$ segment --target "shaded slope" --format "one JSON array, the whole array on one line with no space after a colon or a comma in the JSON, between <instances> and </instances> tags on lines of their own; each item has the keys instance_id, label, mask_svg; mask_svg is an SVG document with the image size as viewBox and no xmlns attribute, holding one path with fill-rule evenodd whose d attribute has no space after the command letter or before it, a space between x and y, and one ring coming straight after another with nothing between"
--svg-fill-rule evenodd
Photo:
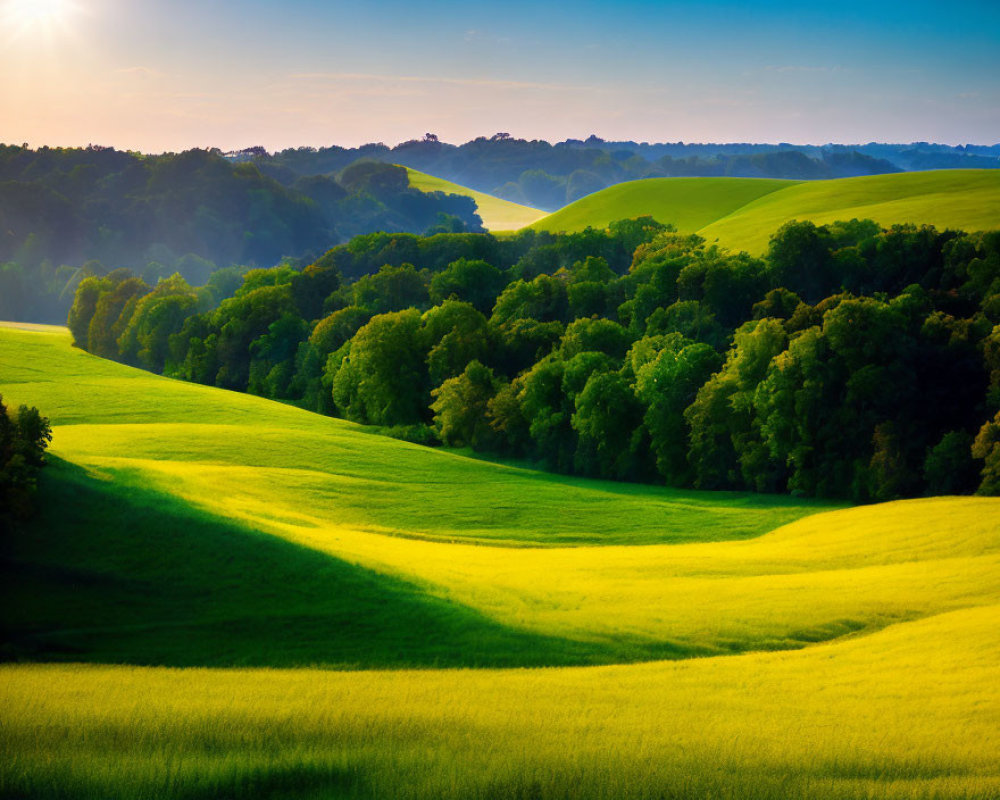
<instances>
[{"instance_id":1,"label":"shaded slope","mask_svg":"<svg viewBox=\"0 0 1000 800\"><path fill-rule=\"evenodd\" d=\"M17 659L195 666L335 666L339 667L486 666L578 663L607 660L577 644L506 628L469 609L433 596L415 584L384 576L205 513L170 495L148 489L139 475L125 471L91 472L58 459L46 469L40 496L41 515L23 532L6 540L1 568L4 656Z\"/></svg>"},{"instance_id":2,"label":"shaded slope","mask_svg":"<svg viewBox=\"0 0 1000 800\"><path fill-rule=\"evenodd\" d=\"M304 510L334 508L337 521L365 528L445 540L469 540L513 545L647 543L734 539L758 535L805 515L837 504L747 493L713 493L577 479L481 461L366 433L363 427L250 395L168 379L96 357L69 346L68 331L55 327L31 331L0 327L0 392L10 402L37 405L56 427L53 451L70 461L119 457L185 465L192 474L213 464L232 468L235 480L253 480L237 470L263 470L257 499Z\"/></svg>"},{"instance_id":3,"label":"shaded slope","mask_svg":"<svg viewBox=\"0 0 1000 800\"><path fill-rule=\"evenodd\" d=\"M476 202L479 215L485 228L490 231L507 231L520 229L545 216L546 212L499 198L411 168L406 167L410 178L410 186L425 192L437 191L470 197Z\"/></svg>"},{"instance_id":4,"label":"shaded slope","mask_svg":"<svg viewBox=\"0 0 1000 800\"><path fill-rule=\"evenodd\" d=\"M744 178L652 178L618 184L586 196L528 226L537 230L574 232L590 227L602 229L614 220L650 215L659 222L673 224L681 233L692 233L754 200L784 188L795 185L796 181Z\"/></svg>"},{"instance_id":5,"label":"shaded slope","mask_svg":"<svg viewBox=\"0 0 1000 800\"><path fill-rule=\"evenodd\" d=\"M112 491L127 497L134 486L166 496L201 512L418 587L437 600L461 604L502 627L586 644L590 659L628 660L791 648L968 606L1000 601L1000 500L959 498L901 502L802 517L823 507L770 496L719 495L553 478L540 473L472 460L366 434L358 427L257 398L159 378L70 349L64 332L43 333L0 330L0 368L12 381L0 388L13 402L32 402L48 410L57 424L53 448L58 455L108 479Z\"/></svg>"}]
</instances>

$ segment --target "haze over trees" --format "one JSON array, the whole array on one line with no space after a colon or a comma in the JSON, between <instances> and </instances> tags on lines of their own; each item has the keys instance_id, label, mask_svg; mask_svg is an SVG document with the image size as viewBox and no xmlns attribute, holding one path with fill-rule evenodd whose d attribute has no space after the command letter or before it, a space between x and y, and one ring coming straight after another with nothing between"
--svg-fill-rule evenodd
<instances>
[{"instance_id":1,"label":"haze over trees","mask_svg":"<svg viewBox=\"0 0 1000 800\"><path fill-rule=\"evenodd\" d=\"M270 266L285 259L310 261L333 245L361 232L376 230L422 232L439 225L450 231L482 230L474 202L466 197L412 190L404 168L377 162L355 162L336 175L311 175L286 186L260 172L255 164L227 161L217 152L196 150L153 157L98 147L75 149L0 146L0 318L61 322L80 280L126 266L149 283L177 272L194 285L204 285L215 270L232 266Z\"/></svg>"},{"instance_id":2,"label":"haze over trees","mask_svg":"<svg viewBox=\"0 0 1000 800\"><path fill-rule=\"evenodd\" d=\"M262 171L289 185L302 176L336 172L359 158L385 161L410 167L519 203L553 211L585 195L619 182L650 177L758 177L809 180L891 173L910 170L1000 167L1000 145L955 147L926 143L805 146L790 144L738 144L648 143L606 141L593 135L585 140L571 139L554 144L537 140L528 141L502 133L457 145L445 143L432 134L391 147L378 143L355 148L292 148L271 154L259 147L227 154L237 160L248 160L258 165Z\"/></svg>"}]
</instances>

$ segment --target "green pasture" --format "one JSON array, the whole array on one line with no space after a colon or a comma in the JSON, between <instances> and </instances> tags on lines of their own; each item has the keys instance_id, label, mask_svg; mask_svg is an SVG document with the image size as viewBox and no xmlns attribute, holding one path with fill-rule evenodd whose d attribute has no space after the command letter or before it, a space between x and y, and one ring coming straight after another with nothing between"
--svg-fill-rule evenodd
<instances>
[{"instance_id":1,"label":"green pasture","mask_svg":"<svg viewBox=\"0 0 1000 800\"><path fill-rule=\"evenodd\" d=\"M659 222L673 224L681 233L692 233L757 199L793 185L795 181L768 179L730 178L651 178L617 184L584 197L528 226L537 230L574 232L589 227L604 229L613 221L641 216L651 216Z\"/></svg>"},{"instance_id":2,"label":"green pasture","mask_svg":"<svg viewBox=\"0 0 1000 800\"><path fill-rule=\"evenodd\" d=\"M871 219L885 227L908 223L932 225L940 229L952 228L970 232L1000 227L1000 170L942 170L871 176L801 183L754 201L700 229L699 234L711 241L717 240L731 249L760 254L765 251L771 234L786 222L793 220L810 220L818 224L854 219Z\"/></svg>"},{"instance_id":3,"label":"green pasture","mask_svg":"<svg viewBox=\"0 0 1000 800\"><path fill-rule=\"evenodd\" d=\"M255 397L158 377L73 349L63 328L0 325L0 392L8 405L37 405L53 422L52 462L42 474L38 518L2 540L3 656L12 663L0 667L0 798L523 798L929 799L986 800L1000 793L1000 499L932 498L853 508L776 496L695 492L567 478L383 438L358 426Z\"/></svg>"},{"instance_id":4,"label":"green pasture","mask_svg":"<svg viewBox=\"0 0 1000 800\"><path fill-rule=\"evenodd\" d=\"M763 253L773 232L790 220L810 220L818 224L854 219L872 219L884 227L908 223L933 225L940 229L961 229L969 232L1000 227L1000 170L941 170L802 182L743 178L674 178L648 179L615 185L586 197L529 225L533 229L555 231L579 231L587 227L604 228L614 220L648 215L663 223L673 223L681 233L696 233L731 250L745 250L757 256Z\"/></svg>"}]
</instances>

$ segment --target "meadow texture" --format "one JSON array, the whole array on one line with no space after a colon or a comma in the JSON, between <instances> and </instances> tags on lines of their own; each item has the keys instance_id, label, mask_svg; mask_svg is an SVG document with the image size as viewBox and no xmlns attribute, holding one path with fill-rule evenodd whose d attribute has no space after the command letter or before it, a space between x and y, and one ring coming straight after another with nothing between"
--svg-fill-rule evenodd
<instances>
[{"instance_id":1,"label":"meadow texture","mask_svg":"<svg viewBox=\"0 0 1000 800\"><path fill-rule=\"evenodd\" d=\"M162 378L74 350L65 329L0 327L0 391L8 405L35 404L53 421L54 434L37 523L6 543L3 583L8 664L0 668L0 795L13 797L786 798L992 798L1000 794L1000 501L986 498L932 498L853 508L776 496L685 491L566 478L375 436L361 427L255 397Z\"/></svg>"}]
</instances>

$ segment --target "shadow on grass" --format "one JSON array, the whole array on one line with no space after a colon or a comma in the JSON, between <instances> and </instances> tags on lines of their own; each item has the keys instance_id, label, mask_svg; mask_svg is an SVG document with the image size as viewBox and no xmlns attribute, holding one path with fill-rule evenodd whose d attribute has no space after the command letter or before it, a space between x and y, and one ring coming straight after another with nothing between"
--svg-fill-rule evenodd
<instances>
[{"instance_id":1,"label":"shadow on grass","mask_svg":"<svg viewBox=\"0 0 1000 800\"><path fill-rule=\"evenodd\" d=\"M178 772L166 775L160 784L148 777L137 779L133 776L110 789L104 781L93 776L71 771L50 770L40 775L22 775L12 780L3 796L27 800L105 800L110 797L123 799L168 796L174 800L287 800L291 798L322 798L332 800L371 796L361 770L305 763L286 767L272 765L227 769L201 774L189 767Z\"/></svg>"},{"instance_id":2,"label":"shadow on grass","mask_svg":"<svg viewBox=\"0 0 1000 800\"><path fill-rule=\"evenodd\" d=\"M518 631L494 622L473 609L432 596L417 585L355 566L198 510L173 497L150 489L125 473L101 478L74 464L54 458L41 480L38 517L3 541L0 575L3 609L3 660L88 662L170 666L394 668L417 667L529 666L607 663L621 655L589 644Z\"/></svg>"}]
</instances>

